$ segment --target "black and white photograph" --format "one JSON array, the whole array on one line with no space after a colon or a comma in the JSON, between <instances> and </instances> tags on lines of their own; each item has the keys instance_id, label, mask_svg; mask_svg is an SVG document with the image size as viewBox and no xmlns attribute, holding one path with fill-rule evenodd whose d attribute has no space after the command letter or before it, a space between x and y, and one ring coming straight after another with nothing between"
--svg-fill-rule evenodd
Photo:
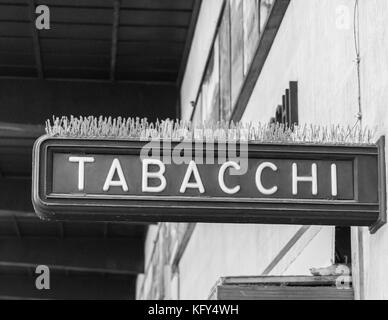
<instances>
[{"instance_id":1,"label":"black and white photograph","mask_svg":"<svg viewBox=\"0 0 388 320\"><path fill-rule=\"evenodd\" d=\"M0 300L136 300L132 307L141 306L142 319L201 319L208 316L245 318L249 308L257 309L261 300L388 300L387 152L385 138L388 133L388 0L0 0Z\"/></svg>"}]
</instances>

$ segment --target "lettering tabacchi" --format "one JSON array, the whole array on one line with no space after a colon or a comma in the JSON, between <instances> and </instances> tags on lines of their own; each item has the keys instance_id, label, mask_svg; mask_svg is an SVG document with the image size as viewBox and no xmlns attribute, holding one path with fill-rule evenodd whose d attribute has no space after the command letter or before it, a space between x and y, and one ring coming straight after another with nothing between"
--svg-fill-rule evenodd
<instances>
[{"instance_id":1,"label":"lettering tabacchi","mask_svg":"<svg viewBox=\"0 0 388 320\"><path fill-rule=\"evenodd\" d=\"M142 159L141 192L146 193L161 193L166 189L168 182L165 175L166 170L166 166L160 159ZM114 158L104 180L105 182L101 187L104 192L108 192L113 187L121 188L125 192L129 191L127 180L125 176L121 162L116 158ZM298 174L298 165L295 161L291 167L292 195L298 195L298 185L302 182L306 182L311 184L311 195L318 195L318 165L314 161L311 165L311 174L303 176ZM201 194L205 193L206 189L195 161L191 160L188 165L180 185L179 193L185 194L188 189L195 189ZM254 177L254 181L257 189L262 195L270 196L276 194L278 190L278 185L265 186L262 180L262 176L265 171L271 171L274 175L278 171L278 167L274 162L266 161L261 163L257 166ZM239 163L232 161L228 161L221 165L218 171L218 186L224 193L230 195L236 194L240 191L241 185L228 186L224 179L230 167L236 170L240 169ZM84 191L85 185L85 165L91 165L95 162L95 158L91 156L84 156L80 157L74 156L70 156L68 161L72 163L78 163L78 181L77 185L78 191ZM337 166L333 162L328 173L330 177L331 187L331 196L337 196ZM150 180L157 180L157 184L150 185ZM150 171L151 166L159 168L157 170Z\"/></svg>"}]
</instances>

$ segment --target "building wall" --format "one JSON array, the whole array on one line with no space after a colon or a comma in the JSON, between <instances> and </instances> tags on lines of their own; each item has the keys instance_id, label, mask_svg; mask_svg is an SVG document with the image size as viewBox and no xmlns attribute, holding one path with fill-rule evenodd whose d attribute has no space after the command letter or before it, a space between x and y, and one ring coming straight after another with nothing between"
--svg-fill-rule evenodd
<instances>
[{"instance_id":1,"label":"building wall","mask_svg":"<svg viewBox=\"0 0 388 320\"><path fill-rule=\"evenodd\" d=\"M266 121L275 112L270 107L280 103L279 98L290 80L298 80L299 100L299 115L301 123L328 124L345 124L352 125L356 122L355 115L358 111L358 100L356 57L354 41L353 16L355 0L330 0L322 1L292 0L242 120L256 119ZM376 137L388 134L388 119L386 102L388 97L388 79L386 71L388 67L388 35L386 24L388 17L388 2L383 0L359 1L359 19L361 70L361 94L363 125L377 129ZM388 276L386 272L388 265L388 227L384 226L374 235L370 235L368 228L352 228L352 239L353 260L360 258L354 266L361 264L364 271L361 276L363 284L356 291L358 298L375 299L388 299ZM357 243L361 243L363 256L359 256L360 247ZM354 278L356 286L360 285L359 280Z\"/></svg>"},{"instance_id":2,"label":"building wall","mask_svg":"<svg viewBox=\"0 0 388 320\"><path fill-rule=\"evenodd\" d=\"M289 6L241 121L268 122L274 114L289 81L298 81L299 123L328 125L337 124L353 126L356 122L355 115L358 111L358 92L353 13L355 0L292 0ZM301 226L197 224L179 264L179 274L172 277L179 285L179 299L202 299L207 297L212 287L220 276L261 275L289 240L300 231ZM377 127L377 137L388 133L388 119L386 103L388 96L388 78L386 74L388 67L388 32L386 26L388 19L388 1L382 0L359 1L359 19L361 70L361 95L363 123L371 128ZM357 298L377 299L388 298L388 276L386 272L388 257L388 226L384 226L372 236L366 228L352 228L352 243L353 277ZM334 248L334 227L311 226L295 244L271 270L268 274L309 274L309 267L323 267L331 264ZM190 118L192 108L188 102L195 98L218 16L221 0L212 0L202 7L198 26L181 93L183 119ZM213 5L213 10L203 9Z\"/></svg>"},{"instance_id":3,"label":"building wall","mask_svg":"<svg viewBox=\"0 0 388 320\"><path fill-rule=\"evenodd\" d=\"M197 224L179 265L180 287L180 299L203 299L207 297L212 287L221 276L261 275L268 266L281 250L300 228L299 226L249 225L217 224ZM303 24L312 23L311 19L316 19L315 6L310 6L307 13L303 11L307 19L303 23L299 17L295 20L296 10L304 9L307 3L316 1L303 1L293 5L286 14L285 25L281 27L280 36L275 41L276 52L270 61L266 72L265 79L256 88L246 112L242 120L267 122L275 113L275 108L280 101L282 95L290 80L295 79L283 71L289 67L277 66L278 62L274 60L283 53L282 62L286 63L290 60L287 56L288 50L284 50L284 40L277 40L289 36L289 29L294 29L293 37L297 38L297 33L301 32L299 41L302 42L309 38L313 38L321 31L307 28L302 32ZM310 274L309 267L322 267L330 265L333 258L334 232L333 227L325 227L311 232L307 232L295 245L296 249L283 259L269 274ZM209 39L208 32L214 32L214 28L204 28L200 26L196 31L198 38ZM190 118L191 110L187 104L182 103L182 113L186 118ZM206 61L197 59L196 70L203 70ZM182 102L186 97L187 91L183 86L181 92ZM295 26L290 26L299 20L301 24L295 31ZM286 39L286 43L290 43L292 39ZM309 253L316 252L315 256L304 252ZM194 85L194 92L199 89ZM218 20L213 17L210 21ZM303 114L306 120L308 115ZM300 60L301 68L303 60Z\"/></svg>"},{"instance_id":4,"label":"building wall","mask_svg":"<svg viewBox=\"0 0 388 320\"><path fill-rule=\"evenodd\" d=\"M198 18L196 30L194 35L186 68L181 87L181 118L185 120L189 120L193 109L191 102L196 100L196 96L200 86L206 62L210 51L220 12L222 8L223 0L203 0L200 10Z\"/></svg>"},{"instance_id":5,"label":"building wall","mask_svg":"<svg viewBox=\"0 0 388 320\"><path fill-rule=\"evenodd\" d=\"M150 262L152 258L155 242L154 242L157 237L158 231L158 225L150 225L148 228L147 235L145 241L144 247L145 263L145 273L141 274L137 277L136 286L136 297L140 298L142 296L143 292L147 292L151 290L150 277L147 278L145 275L147 275L149 271L148 269L150 266Z\"/></svg>"},{"instance_id":6,"label":"building wall","mask_svg":"<svg viewBox=\"0 0 388 320\"><path fill-rule=\"evenodd\" d=\"M248 276L261 275L266 268L285 245L294 235L300 227L296 226L250 225L206 224L198 224L191 238L179 265L180 285L180 299L207 299L212 288L220 277L231 276ZM281 267L270 272L271 275L309 275L309 267L318 267L330 265L330 259L332 259L332 245L333 235L332 228L323 228L315 235L310 234L301 248L293 253ZM313 256L301 254L307 249L319 253ZM287 272L290 268L291 272Z\"/></svg>"},{"instance_id":7,"label":"building wall","mask_svg":"<svg viewBox=\"0 0 388 320\"><path fill-rule=\"evenodd\" d=\"M388 79L387 75L388 65L388 33L386 25L388 18L388 2L383 0L360 1L360 21L362 21L360 28L361 60L362 101L364 120L364 124L373 127L377 127L377 136L388 134L388 115L387 111L388 87ZM368 230L363 229L364 254L365 284L365 291L364 296L368 299L388 299L388 275L386 271L388 267L388 226L386 225L373 235L370 235Z\"/></svg>"},{"instance_id":8,"label":"building wall","mask_svg":"<svg viewBox=\"0 0 388 320\"><path fill-rule=\"evenodd\" d=\"M338 123L353 125L356 120L354 116L358 110L357 101L357 85L354 42L353 35L353 10L354 0L330 0L320 1L292 0L288 8L268 57L258 80L256 86L241 121L248 121L252 119L266 122L274 115L276 106L281 103L281 97L289 81L298 81L299 124L307 123L322 124ZM342 24L341 15L346 7L349 22Z\"/></svg>"}]
</instances>

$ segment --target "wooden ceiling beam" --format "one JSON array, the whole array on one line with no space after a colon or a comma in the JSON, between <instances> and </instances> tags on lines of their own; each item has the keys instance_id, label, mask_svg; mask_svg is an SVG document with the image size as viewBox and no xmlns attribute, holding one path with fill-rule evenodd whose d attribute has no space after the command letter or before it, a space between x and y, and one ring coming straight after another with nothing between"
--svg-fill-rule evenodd
<instances>
[{"instance_id":1,"label":"wooden ceiling beam","mask_svg":"<svg viewBox=\"0 0 388 320\"><path fill-rule=\"evenodd\" d=\"M144 272L144 241L143 237L135 237L122 239L84 238L38 238L34 237L21 239L14 237L1 237L0 246L0 266L8 266L31 267L39 265L45 265L53 269L100 273L119 274L131 274L135 275Z\"/></svg>"},{"instance_id":2,"label":"wooden ceiling beam","mask_svg":"<svg viewBox=\"0 0 388 320\"><path fill-rule=\"evenodd\" d=\"M8 137L17 139L18 138L29 138L29 140L31 140L36 138L45 133L45 129L43 125L36 125L26 124L14 123L4 122L0 121L0 134L1 138L3 138Z\"/></svg>"},{"instance_id":3,"label":"wooden ceiling beam","mask_svg":"<svg viewBox=\"0 0 388 320\"><path fill-rule=\"evenodd\" d=\"M133 276L136 274L131 271L124 271L120 270L92 268L57 265L49 265L49 270L55 272L59 272L64 273L68 275L71 273L84 274L98 274L103 275L126 276ZM35 263L30 263L7 261L0 261L0 271L1 269L0 275L6 273L10 270L19 270L19 273L27 273L33 275L36 268L39 265Z\"/></svg>"},{"instance_id":4,"label":"wooden ceiling beam","mask_svg":"<svg viewBox=\"0 0 388 320\"><path fill-rule=\"evenodd\" d=\"M14 211L10 210L0 210L0 221L6 219L6 220L10 220L15 218L24 220L27 219L38 219L37 215L33 212Z\"/></svg>"},{"instance_id":5,"label":"wooden ceiling beam","mask_svg":"<svg viewBox=\"0 0 388 320\"><path fill-rule=\"evenodd\" d=\"M11 299L105 299L135 299L135 294L136 278L133 276L127 276L105 277L101 275L93 274L84 275L84 276L50 273L50 290L37 290L35 286L36 275L18 275L4 274L0 275L0 298Z\"/></svg>"},{"instance_id":6,"label":"wooden ceiling beam","mask_svg":"<svg viewBox=\"0 0 388 320\"><path fill-rule=\"evenodd\" d=\"M176 39L165 39L161 38L157 39L143 39L140 38L136 39L121 39L117 41L120 43L133 43L138 44L142 43L151 44L155 44L184 45L187 41ZM85 42L107 42L111 43L111 38L90 38L92 37L87 38L67 36L47 36L41 39L42 41L53 40L65 41L64 40ZM13 40L18 39L30 39L30 36L18 35L0 35L0 39L9 39Z\"/></svg>"}]
</instances>

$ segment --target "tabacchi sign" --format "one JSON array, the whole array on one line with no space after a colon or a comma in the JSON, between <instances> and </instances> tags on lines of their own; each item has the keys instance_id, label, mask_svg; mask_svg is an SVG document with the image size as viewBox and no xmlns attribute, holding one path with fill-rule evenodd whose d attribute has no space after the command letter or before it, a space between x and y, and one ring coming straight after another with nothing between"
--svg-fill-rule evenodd
<instances>
[{"instance_id":1,"label":"tabacchi sign","mask_svg":"<svg viewBox=\"0 0 388 320\"><path fill-rule=\"evenodd\" d=\"M385 181L383 141L374 146L282 145L274 144L212 144L188 142L181 143L166 141L147 142L137 141L62 139L43 137L36 142L34 149L33 192L33 204L38 215L44 218L61 220L72 219L108 221L121 220L139 222L159 221L192 222L297 224L368 226L375 229L385 221Z\"/></svg>"}]
</instances>

